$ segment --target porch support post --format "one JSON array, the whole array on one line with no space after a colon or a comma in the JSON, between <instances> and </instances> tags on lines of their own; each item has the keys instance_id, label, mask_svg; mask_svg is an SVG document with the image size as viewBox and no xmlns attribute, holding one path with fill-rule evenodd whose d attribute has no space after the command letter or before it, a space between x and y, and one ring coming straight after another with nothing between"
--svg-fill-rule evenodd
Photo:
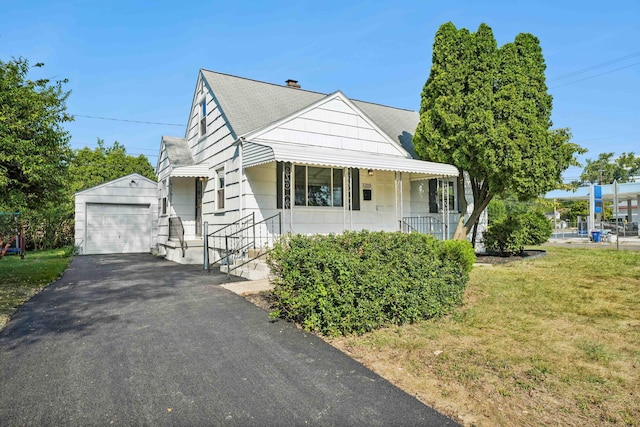
<instances>
[{"instance_id":1,"label":"porch support post","mask_svg":"<svg viewBox=\"0 0 640 427\"><path fill-rule=\"evenodd\" d=\"M282 226L283 224L282 223L286 223L285 212L286 214L285 203L286 197L285 193L286 183L285 185L286 163L282 161L282 177L281 175L282 191L282 202L281 206L282 206L281 224L281 233L283 230Z\"/></svg>"},{"instance_id":2,"label":"porch support post","mask_svg":"<svg viewBox=\"0 0 640 427\"><path fill-rule=\"evenodd\" d=\"M353 182L353 173L354 173L352 168L347 168L349 175L348 181L349 195L349 209L348 213L349 217L349 229L353 231L353 208L354 190L352 186ZM356 197L360 197L360 189L358 186L355 190ZM356 170L359 175L359 169L356 169ZM359 183L359 176L358 181Z\"/></svg>"},{"instance_id":3,"label":"porch support post","mask_svg":"<svg viewBox=\"0 0 640 427\"><path fill-rule=\"evenodd\" d=\"M400 204L400 220L403 219L404 215L403 204L403 176L402 172L399 172L399 176ZM397 225L398 221L396 221Z\"/></svg>"},{"instance_id":4,"label":"porch support post","mask_svg":"<svg viewBox=\"0 0 640 427\"><path fill-rule=\"evenodd\" d=\"M209 262L208 249L208 222L205 221L203 225L203 246L204 250L203 257L204 270L209 272L210 270Z\"/></svg>"},{"instance_id":5,"label":"porch support post","mask_svg":"<svg viewBox=\"0 0 640 427\"><path fill-rule=\"evenodd\" d=\"M450 217L451 207L449 204L450 197L449 196L450 187L449 186L449 182L447 182L446 190L446 211L447 231L447 235L445 240L449 240L451 238L450 231Z\"/></svg>"},{"instance_id":6,"label":"porch support post","mask_svg":"<svg viewBox=\"0 0 640 427\"><path fill-rule=\"evenodd\" d=\"M239 159L239 168L238 166L239 174L239 218L244 218L244 190L243 192L244 184L244 177L243 154L243 139L241 136L238 141Z\"/></svg>"},{"instance_id":7,"label":"porch support post","mask_svg":"<svg viewBox=\"0 0 640 427\"><path fill-rule=\"evenodd\" d=\"M351 204L350 192L350 188L347 187L347 183L349 182L348 170L347 168L343 168L343 181L342 185L343 191L343 231L347 230L346 229L347 213L347 204Z\"/></svg>"},{"instance_id":8,"label":"porch support post","mask_svg":"<svg viewBox=\"0 0 640 427\"><path fill-rule=\"evenodd\" d=\"M394 209L395 217L395 224L399 224L398 211L398 172L394 170L394 191L395 195L394 199L395 203Z\"/></svg>"}]
</instances>

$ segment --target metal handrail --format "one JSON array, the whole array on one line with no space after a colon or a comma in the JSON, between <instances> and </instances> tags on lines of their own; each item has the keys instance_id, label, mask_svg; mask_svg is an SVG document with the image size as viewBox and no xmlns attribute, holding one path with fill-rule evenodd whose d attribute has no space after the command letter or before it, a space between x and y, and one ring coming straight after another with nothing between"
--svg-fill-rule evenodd
<instances>
[{"instance_id":1,"label":"metal handrail","mask_svg":"<svg viewBox=\"0 0 640 427\"><path fill-rule=\"evenodd\" d=\"M233 236L252 228L253 237L249 243L235 249L235 252L241 252L251 247L256 248L255 227L272 220L277 217L278 219L278 231L277 236L281 235L281 222L280 220L281 214L280 212L257 223L255 222L250 226L235 232L229 235L225 236L226 244L227 273L230 278L230 273L235 270L263 256L265 254L261 254L247 259L243 262L231 267L230 262L230 256L231 254L228 248L228 239L231 238L243 239L241 236Z\"/></svg>"},{"instance_id":2,"label":"metal handrail","mask_svg":"<svg viewBox=\"0 0 640 427\"><path fill-rule=\"evenodd\" d=\"M238 224L247 219L250 217L254 218L255 217L255 213L251 213L240 219L235 221L234 222L223 227L213 232L208 234L208 236L213 237L214 237L214 234L217 234L222 231L228 228Z\"/></svg>"},{"instance_id":3,"label":"metal handrail","mask_svg":"<svg viewBox=\"0 0 640 427\"><path fill-rule=\"evenodd\" d=\"M419 231L403 219L401 219L400 221L399 219L400 231L403 232L417 232Z\"/></svg>"}]
</instances>

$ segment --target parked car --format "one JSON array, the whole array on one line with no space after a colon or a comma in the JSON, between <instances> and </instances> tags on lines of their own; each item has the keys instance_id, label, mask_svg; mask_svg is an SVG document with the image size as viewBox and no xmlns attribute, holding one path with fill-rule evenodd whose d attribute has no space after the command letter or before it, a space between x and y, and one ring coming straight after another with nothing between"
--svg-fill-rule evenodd
<instances>
[{"instance_id":1,"label":"parked car","mask_svg":"<svg viewBox=\"0 0 640 427\"><path fill-rule=\"evenodd\" d=\"M622 218L618 218L618 221L614 220L607 221L602 223L602 228L606 230L610 230L616 232L629 232L638 231L638 223L636 222L631 223L625 222Z\"/></svg>"}]
</instances>

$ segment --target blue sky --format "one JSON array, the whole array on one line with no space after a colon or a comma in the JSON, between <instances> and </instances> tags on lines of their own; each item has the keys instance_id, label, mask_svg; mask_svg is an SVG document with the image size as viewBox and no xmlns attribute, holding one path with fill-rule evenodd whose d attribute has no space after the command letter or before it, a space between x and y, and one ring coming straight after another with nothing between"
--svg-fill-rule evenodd
<instances>
[{"instance_id":1,"label":"blue sky","mask_svg":"<svg viewBox=\"0 0 640 427\"><path fill-rule=\"evenodd\" d=\"M425 1L412 0L374 1L203 1L197 2L153 1L0 1L0 60L23 56L33 64L44 61L45 66L30 76L69 80L67 86L72 92L67 104L76 121L68 125L72 148L94 147L99 137L109 145L116 140L125 145L129 154L145 154L155 166L161 135L183 136L198 70L202 68L279 84L290 78L298 80L304 89L327 93L341 89L348 97L418 111L421 90L429 74L433 38L439 26L447 21L474 31L482 21L492 27L499 45L509 42L520 32L529 32L540 38L547 65L547 82L554 99L554 127L570 127L575 142L590 150L581 159L597 157L600 152L640 152L640 2L633 0L613 2L546 0L522 2L509 0ZM577 179L581 168L568 169L564 178ZM134 123L121 120L163 123L159 124ZM84 116L120 119L104 120Z\"/></svg>"}]
</instances>

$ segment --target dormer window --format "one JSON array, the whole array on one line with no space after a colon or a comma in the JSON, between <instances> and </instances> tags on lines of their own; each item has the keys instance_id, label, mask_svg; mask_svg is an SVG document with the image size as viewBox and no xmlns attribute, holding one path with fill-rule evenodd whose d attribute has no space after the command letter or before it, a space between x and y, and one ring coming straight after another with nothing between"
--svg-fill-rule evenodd
<instances>
[{"instance_id":1,"label":"dormer window","mask_svg":"<svg viewBox=\"0 0 640 427\"><path fill-rule=\"evenodd\" d=\"M200 102L199 127L199 133L200 137L204 137L206 134L207 129L206 118L207 113L206 108L206 99L204 99Z\"/></svg>"}]
</instances>

